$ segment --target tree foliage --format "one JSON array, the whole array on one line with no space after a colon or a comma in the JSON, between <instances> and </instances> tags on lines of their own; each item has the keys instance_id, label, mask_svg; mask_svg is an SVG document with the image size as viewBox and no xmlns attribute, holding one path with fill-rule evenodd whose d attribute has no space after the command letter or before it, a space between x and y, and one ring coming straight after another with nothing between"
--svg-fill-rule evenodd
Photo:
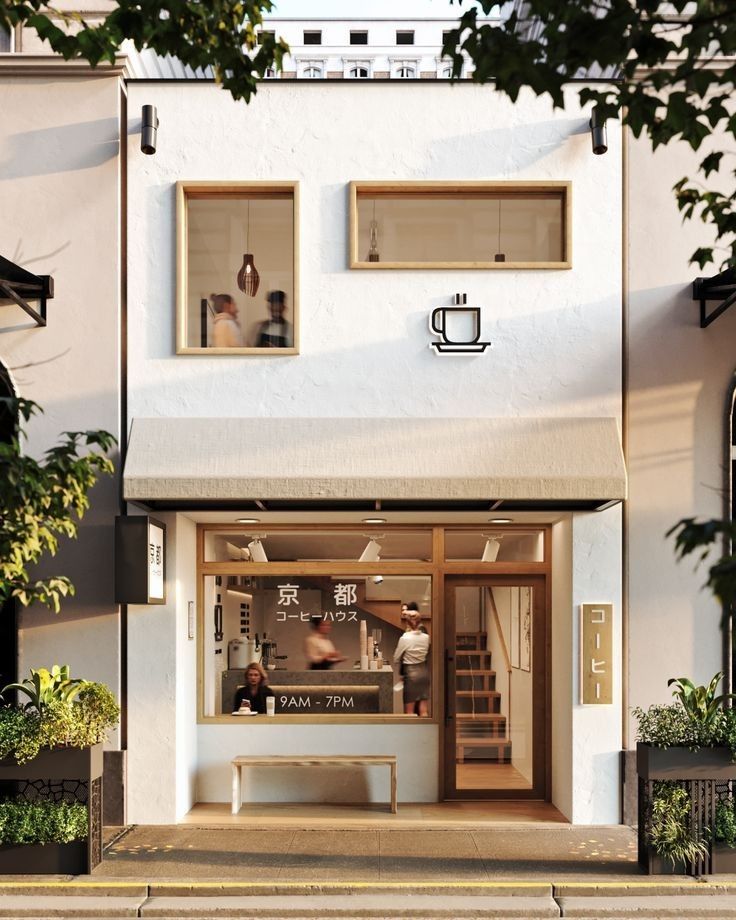
<instances>
[{"instance_id":1,"label":"tree foliage","mask_svg":"<svg viewBox=\"0 0 736 920\"><path fill-rule=\"evenodd\" d=\"M32 581L28 569L45 555L57 553L60 536L77 537L79 522L89 506L88 493L101 475L113 473L113 462L105 455L115 443L114 437L105 431L64 432L60 443L46 451L41 461L24 454L22 449L23 429L20 424L9 441L0 443L0 604L15 597L24 605L39 602L58 612L61 598L74 593L74 587L65 575ZM30 400L4 397L0 402L3 408L27 423L41 408Z\"/></svg>"},{"instance_id":2,"label":"tree foliage","mask_svg":"<svg viewBox=\"0 0 736 920\"><path fill-rule=\"evenodd\" d=\"M269 31L259 32L264 12L269 14L274 4L269 0L134 0L119 0L109 14L97 21L88 21L80 13L61 13L54 5L35 0L0 0L0 22L10 29L19 24L34 31L65 59L81 58L96 66L102 62L113 63L125 40L132 42L137 50L148 48L161 55L172 55L193 69L211 67L216 80L237 99L249 100L268 67L280 68L283 55L289 48Z\"/></svg>"},{"instance_id":3,"label":"tree foliage","mask_svg":"<svg viewBox=\"0 0 736 920\"><path fill-rule=\"evenodd\" d=\"M549 95L555 107L565 107L563 88L584 75L611 76L611 82L579 86L579 101L597 105L602 118L620 117L636 137L645 134L655 148L680 139L696 151L716 129L736 139L736 114L731 100L736 74L736 6L732 0L533 0L516 1L501 26L479 23L479 12L487 16L495 5L491 0L472 0L473 6L464 10L456 28L449 33L442 52L451 57L458 76L466 56L473 62L475 82L491 82L514 102L523 86L540 95ZM719 250L723 250L720 267L736 266L736 190L729 193L705 188L700 181L685 177L674 186L678 206L685 219L698 215L714 228ZM703 157L697 170L704 180L729 164L728 186L733 184L735 161L717 150ZM702 267L717 260L713 247L700 247L690 259Z\"/></svg>"}]
</instances>

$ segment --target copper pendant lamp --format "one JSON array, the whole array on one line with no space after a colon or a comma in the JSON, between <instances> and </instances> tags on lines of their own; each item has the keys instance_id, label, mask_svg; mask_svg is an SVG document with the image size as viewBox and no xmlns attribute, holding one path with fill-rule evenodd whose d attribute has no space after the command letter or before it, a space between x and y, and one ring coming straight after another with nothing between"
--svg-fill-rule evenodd
<instances>
[{"instance_id":1,"label":"copper pendant lamp","mask_svg":"<svg viewBox=\"0 0 736 920\"><path fill-rule=\"evenodd\" d=\"M247 251L243 256L243 263L237 275L237 282L238 288L248 296L255 297L259 287L260 280L260 276L256 268L253 254ZM250 203L248 199L247 214L246 245L247 250L249 247Z\"/></svg>"}]
</instances>

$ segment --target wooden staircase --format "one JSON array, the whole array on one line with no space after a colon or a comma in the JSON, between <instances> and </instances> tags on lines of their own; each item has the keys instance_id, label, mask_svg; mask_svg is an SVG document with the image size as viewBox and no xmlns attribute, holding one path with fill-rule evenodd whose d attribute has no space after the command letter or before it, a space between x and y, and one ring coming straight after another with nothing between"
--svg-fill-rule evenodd
<instances>
[{"instance_id":1,"label":"wooden staircase","mask_svg":"<svg viewBox=\"0 0 736 920\"><path fill-rule=\"evenodd\" d=\"M511 743L507 736L507 718L501 711L501 693L495 689L496 671L491 668L491 652L486 650L487 636L485 632L473 633L458 633L456 639L456 759L459 764L469 760L500 764L511 762Z\"/></svg>"}]
</instances>

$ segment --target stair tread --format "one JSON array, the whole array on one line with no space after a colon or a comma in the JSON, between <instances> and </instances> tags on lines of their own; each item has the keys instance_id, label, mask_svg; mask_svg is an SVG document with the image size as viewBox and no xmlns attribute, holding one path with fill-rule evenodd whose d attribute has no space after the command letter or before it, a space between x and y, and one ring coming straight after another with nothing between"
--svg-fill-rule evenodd
<instances>
[{"instance_id":1,"label":"stair tread","mask_svg":"<svg viewBox=\"0 0 736 920\"><path fill-rule=\"evenodd\" d=\"M488 738L471 738L467 739L457 739L456 744L458 746L466 747L481 746L511 746L511 743L509 739L500 738L496 739Z\"/></svg>"},{"instance_id":2,"label":"stair tread","mask_svg":"<svg viewBox=\"0 0 736 920\"><path fill-rule=\"evenodd\" d=\"M506 721L506 715L498 713L485 713L481 714L465 713L456 713L455 716L458 721L474 721L483 722L488 721L495 722Z\"/></svg>"},{"instance_id":3,"label":"stair tread","mask_svg":"<svg viewBox=\"0 0 736 920\"><path fill-rule=\"evenodd\" d=\"M469 697L473 696L478 697L500 697L501 695L500 691L481 689L477 689L473 690L455 690L455 696Z\"/></svg>"},{"instance_id":4,"label":"stair tread","mask_svg":"<svg viewBox=\"0 0 736 920\"><path fill-rule=\"evenodd\" d=\"M496 675L496 671L491 669L456 669L455 674L458 676L483 676L485 675L492 676Z\"/></svg>"}]
</instances>

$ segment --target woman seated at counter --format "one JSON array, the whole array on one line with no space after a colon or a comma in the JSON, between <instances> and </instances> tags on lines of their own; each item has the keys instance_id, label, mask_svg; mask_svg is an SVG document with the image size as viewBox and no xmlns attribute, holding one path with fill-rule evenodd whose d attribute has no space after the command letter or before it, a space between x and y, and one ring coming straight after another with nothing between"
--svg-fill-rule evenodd
<instances>
[{"instance_id":1,"label":"woman seated at counter","mask_svg":"<svg viewBox=\"0 0 736 920\"><path fill-rule=\"evenodd\" d=\"M266 714L266 701L268 697L273 697L274 693L267 685L268 680L267 673L258 662L253 662L247 666L245 674L245 685L237 690L234 699L233 712L239 711L241 704L245 701L249 702L251 711L262 714Z\"/></svg>"}]
</instances>

